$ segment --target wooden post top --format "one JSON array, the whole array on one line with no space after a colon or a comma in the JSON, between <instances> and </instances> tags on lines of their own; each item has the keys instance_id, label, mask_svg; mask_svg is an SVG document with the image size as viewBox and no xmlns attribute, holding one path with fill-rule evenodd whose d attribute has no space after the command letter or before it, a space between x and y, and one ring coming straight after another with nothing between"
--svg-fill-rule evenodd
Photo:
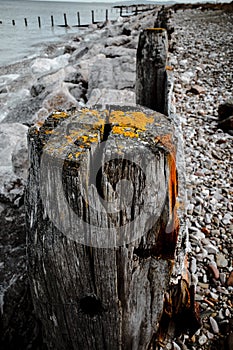
<instances>
[{"instance_id":1,"label":"wooden post top","mask_svg":"<svg viewBox=\"0 0 233 350\"><path fill-rule=\"evenodd\" d=\"M59 111L52 113L43 124L37 123L30 131L30 137L39 137L44 146L50 141L46 151L55 157L57 156L69 160L77 160L88 149L93 145L107 140L109 137L114 138L127 139L129 143L133 140L134 143L146 142L148 146L152 144L162 148L167 152L171 153L175 156L175 146L176 142L174 132L174 125L172 120L160 113L138 105L134 106L127 106L107 105L106 108L97 105L92 108L75 109L69 112Z\"/></svg>"}]
</instances>

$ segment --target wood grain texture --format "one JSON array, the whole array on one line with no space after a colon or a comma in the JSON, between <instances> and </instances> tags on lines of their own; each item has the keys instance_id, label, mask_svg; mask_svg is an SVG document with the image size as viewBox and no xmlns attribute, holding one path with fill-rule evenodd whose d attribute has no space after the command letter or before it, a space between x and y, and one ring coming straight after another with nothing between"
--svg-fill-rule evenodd
<instances>
[{"instance_id":1,"label":"wood grain texture","mask_svg":"<svg viewBox=\"0 0 233 350\"><path fill-rule=\"evenodd\" d=\"M179 233L179 222L176 212L177 181L176 168L176 137L173 122L162 114L139 106L119 108L115 106L107 106L103 111L99 106L92 110L76 110L69 113L55 113L49 116L45 123L31 128L29 135L30 163L29 177L26 195L28 254L30 282L36 314L42 322L46 342L51 349L148 349L157 333L164 306L164 294L168 289L175 258L176 245ZM93 179L93 172L98 175ZM67 208L62 205L68 203Z\"/></svg>"},{"instance_id":2,"label":"wood grain texture","mask_svg":"<svg viewBox=\"0 0 233 350\"><path fill-rule=\"evenodd\" d=\"M141 105L145 106L168 116L167 95L167 75L166 71L168 47L167 31L163 28L150 28L144 30L140 33L137 51L136 81L136 102Z\"/></svg>"}]
</instances>

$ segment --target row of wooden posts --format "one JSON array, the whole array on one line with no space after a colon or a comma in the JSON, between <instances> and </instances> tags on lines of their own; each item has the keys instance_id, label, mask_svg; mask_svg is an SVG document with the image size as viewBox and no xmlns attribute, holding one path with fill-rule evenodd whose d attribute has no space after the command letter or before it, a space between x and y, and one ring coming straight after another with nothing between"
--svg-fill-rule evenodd
<instances>
[{"instance_id":1,"label":"row of wooden posts","mask_svg":"<svg viewBox=\"0 0 233 350\"><path fill-rule=\"evenodd\" d=\"M119 15L122 16L128 16L129 14L129 8L131 11L131 15L132 13L136 15L140 12L145 11L151 10L151 6L139 8L136 4L135 6L119 6ZM82 24L81 26L80 12L77 12L77 25L78 27L82 26L86 26L89 24ZM65 12L63 16L64 18L64 24L57 26L68 27L68 25L69 27L66 13ZM93 9L91 12L91 23L94 24L98 23L95 19L95 13ZM108 21L109 17L109 11L107 8L105 11L105 20ZM55 23L53 14L52 16L51 14L51 26L54 27L54 23ZM42 17L38 16L38 25L40 29L41 27L41 18ZM28 26L28 22L27 18L24 18L24 23L26 27ZM12 25L15 26L16 24L15 20L13 19L12 21Z\"/></svg>"},{"instance_id":2,"label":"row of wooden posts","mask_svg":"<svg viewBox=\"0 0 233 350\"><path fill-rule=\"evenodd\" d=\"M80 12L77 12L77 26L86 26L88 24L83 24L81 25L81 21ZM67 16L65 12L63 16L64 20L64 24L58 26L66 27L70 26L68 24ZM91 16L92 20L91 23L94 24L98 23L99 22L95 21L95 17L94 10L91 11ZM54 17L55 16L51 15L51 25L53 28L55 24ZM38 24L39 28L41 28L42 24L40 15L39 17L38 15ZM105 20L107 21L109 17L108 9L106 9L106 11ZM26 27L28 26L28 22L27 18L24 18L24 23ZM13 18L12 23L12 25L15 26L16 24L15 20Z\"/></svg>"}]
</instances>

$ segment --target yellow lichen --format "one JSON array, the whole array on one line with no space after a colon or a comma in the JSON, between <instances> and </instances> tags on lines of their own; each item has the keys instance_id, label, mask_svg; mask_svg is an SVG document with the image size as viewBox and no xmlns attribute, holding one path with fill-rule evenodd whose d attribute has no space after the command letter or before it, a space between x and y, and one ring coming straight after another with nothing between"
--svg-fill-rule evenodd
<instances>
[{"instance_id":1,"label":"yellow lichen","mask_svg":"<svg viewBox=\"0 0 233 350\"><path fill-rule=\"evenodd\" d=\"M126 137L134 138L138 138L139 134L134 130L130 128L127 128L119 126L114 126L112 129L112 133L115 134L120 134Z\"/></svg>"},{"instance_id":2,"label":"yellow lichen","mask_svg":"<svg viewBox=\"0 0 233 350\"><path fill-rule=\"evenodd\" d=\"M144 30L149 31L166 31L166 29L164 28L147 28Z\"/></svg>"},{"instance_id":3,"label":"yellow lichen","mask_svg":"<svg viewBox=\"0 0 233 350\"><path fill-rule=\"evenodd\" d=\"M54 119L58 119L65 118L69 117L69 114L65 112L56 112L52 114L52 116Z\"/></svg>"},{"instance_id":4,"label":"yellow lichen","mask_svg":"<svg viewBox=\"0 0 233 350\"><path fill-rule=\"evenodd\" d=\"M130 112L117 111L113 111L110 115L110 123L117 126L122 127L128 127L137 129L145 132L147 124L153 123L154 121L154 117L152 116L148 116L144 113L142 112L128 111Z\"/></svg>"}]
</instances>

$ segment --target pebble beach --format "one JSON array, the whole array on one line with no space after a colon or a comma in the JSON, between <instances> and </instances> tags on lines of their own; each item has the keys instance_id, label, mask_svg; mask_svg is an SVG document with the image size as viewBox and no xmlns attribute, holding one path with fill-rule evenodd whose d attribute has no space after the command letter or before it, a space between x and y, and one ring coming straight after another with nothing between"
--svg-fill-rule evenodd
<instances>
[{"instance_id":1,"label":"pebble beach","mask_svg":"<svg viewBox=\"0 0 233 350\"><path fill-rule=\"evenodd\" d=\"M178 11L172 18L175 28L175 47L173 61L175 74L175 101L176 109L182 120L185 149L186 173L188 204L187 209L189 225L189 237L191 246L190 261L190 272L192 280L196 287L196 300L199 301L203 326L190 340L189 336L174 349L232 349L233 345L232 292L233 234L233 198L232 185L233 137L218 128L218 106L226 100L232 98L233 88L232 82L233 44L232 38L233 24L233 14L218 11L193 10ZM189 85L199 85L200 91L191 90Z\"/></svg>"},{"instance_id":2,"label":"pebble beach","mask_svg":"<svg viewBox=\"0 0 233 350\"><path fill-rule=\"evenodd\" d=\"M202 327L191 337L187 334L173 340L161 349L220 350L233 350L233 180L232 172L233 164L233 135L232 128L224 132L219 126L219 106L233 97L232 71L233 61L233 12L232 7L226 10L220 6L214 9L195 6L179 7L171 10L170 25L175 28L170 41L169 66L173 73L174 81L173 103L182 128L185 143L184 150L186 167L187 213L187 223L189 235L189 271L191 283L195 286L196 294L195 298L199 305ZM3 166L0 172L0 223L5 232L4 236L0 237L0 248L4 259L0 262L2 283L0 288L4 346L9 344L9 330L12 326L11 334L18 334L8 317L10 304L14 314L21 295L27 287L24 226L23 192L27 176L27 138L28 127L43 120L55 109L79 108L101 102L101 89L107 90L118 99L127 96L129 103L135 103L136 52L140 30L154 25L158 11L157 9L147 13L127 18L119 18L113 23L108 22L98 27L93 25L80 35L66 35L66 41L48 45L43 56L0 68L1 79L0 98L2 113L0 131L2 140L0 156ZM18 317L22 320L30 318L30 326L25 333L32 343L36 341L38 350L42 349L38 343L38 334L32 326L35 322L34 317L21 310ZM20 229L18 239L13 233ZM27 300L28 310L32 305Z\"/></svg>"}]
</instances>

